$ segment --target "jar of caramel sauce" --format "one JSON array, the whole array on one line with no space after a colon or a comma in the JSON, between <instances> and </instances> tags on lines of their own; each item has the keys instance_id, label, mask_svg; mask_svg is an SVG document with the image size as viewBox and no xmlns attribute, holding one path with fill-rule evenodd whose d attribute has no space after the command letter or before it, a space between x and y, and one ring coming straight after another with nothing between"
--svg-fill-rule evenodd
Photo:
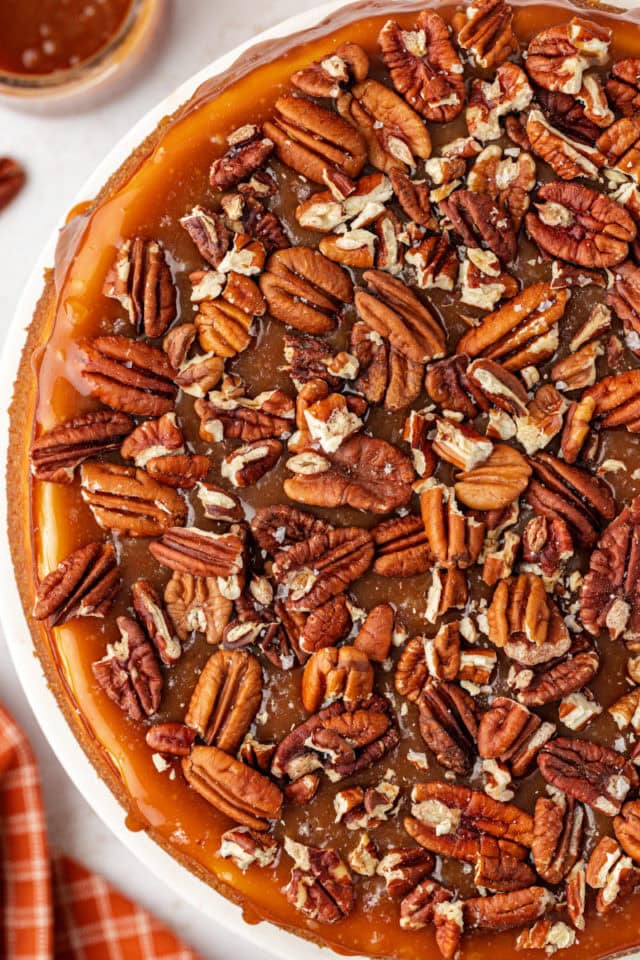
<instances>
[{"instance_id":1,"label":"jar of caramel sauce","mask_svg":"<svg viewBox=\"0 0 640 960\"><path fill-rule=\"evenodd\" d=\"M78 91L104 79L122 65L138 58L157 24L163 0L0 0L0 95L19 97L51 97Z\"/></svg>"}]
</instances>

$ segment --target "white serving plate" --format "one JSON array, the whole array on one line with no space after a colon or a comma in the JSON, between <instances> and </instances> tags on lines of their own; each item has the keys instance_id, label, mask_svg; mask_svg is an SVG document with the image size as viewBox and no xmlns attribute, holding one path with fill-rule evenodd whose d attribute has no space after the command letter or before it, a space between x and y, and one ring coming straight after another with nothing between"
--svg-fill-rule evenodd
<instances>
[{"instance_id":1,"label":"white serving plate","mask_svg":"<svg viewBox=\"0 0 640 960\"><path fill-rule=\"evenodd\" d=\"M76 787L100 818L149 871L177 894L223 927L282 960L299 960L301 949L308 960L327 960L330 954L338 959L338 955L265 922L256 926L243 921L241 908L226 899L184 867L143 832L132 832L125 825L124 810L106 784L98 775L73 733L47 684L26 623L14 575L9 549L6 541L0 553L0 580L3 590L0 619L15 668L27 699L49 744ZM341 0L332 0L289 18L236 47L195 74L144 116L112 149L79 191L71 207L96 195L108 179L162 120L180 107L203 82L224 72L243 54L257 44L317 26L324 18L346 6ZM0 361L0 461L6 471L9 434L9 410L19 363L36 304L42 292L44 270L53 263L59 230L65 225L66 208L30 274L9 329ZM5 519L8 510L5 477L0 485L0 516ZM638 9L636 0L617 0L616 6L632 11ZM626 954L627 960L640 960L640 953Z\"/></svg>"}]
</instances>

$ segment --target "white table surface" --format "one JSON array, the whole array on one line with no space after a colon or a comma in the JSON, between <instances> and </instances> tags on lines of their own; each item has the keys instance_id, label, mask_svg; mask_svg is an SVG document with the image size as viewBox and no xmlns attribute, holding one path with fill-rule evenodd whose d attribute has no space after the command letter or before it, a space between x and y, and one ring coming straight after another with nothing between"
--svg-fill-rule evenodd
<instances>
[{"instance_id":1,"label":"white table surface","mask_svg":"<svg viewBox=\"0 0 640 960\"><path fill-rule=\"evenodd\" d=\"M67 211L83 182L114 143L126 132L135 121L187 78L222 53L290 15L311 8L317 0L231 0L172 0L168 5L167 23L142 68L124 82L118 97L101 95L99 87L90 101L71 110L60 105L22 113L0 103L0 155L12 155L26 166L30 180L20 195L0 215L0 339L4 337L32 264L60 215ZM0 702L10 710L28 734L39 762L48 821L50 843L102 874L128 896L146 906L171 927L208 960L266 960L269 955L224 930L155 880L151 881L147 871L99 820L80 793L76 790L44 738L22 692L6 648L6 640L0 630Z\"/></svg>"}]
</instances>

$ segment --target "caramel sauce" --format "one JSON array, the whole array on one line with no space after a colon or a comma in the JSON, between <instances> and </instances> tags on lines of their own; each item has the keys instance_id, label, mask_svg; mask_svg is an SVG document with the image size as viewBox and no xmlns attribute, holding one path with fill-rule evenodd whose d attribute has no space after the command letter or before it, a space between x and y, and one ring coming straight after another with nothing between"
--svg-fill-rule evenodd
<instances>
[{"instance_id":1,"label":"caramel sauce","mask_svg":"<svg viewBox=\"0 0 640 960\"><path fill-rule=\"evenodd\" d=\"M204 85L172 121L124 184L88 215L82 208L64 231L55 270L57 300L50 339L39 358L35 429L40 432L95 405L78 373L76 342L81 338L111 331L131 333L119 305L101 295L104 277L123 238L139 235L159 238L169 253L179 292L179 323L191 319L189 272L202 264L177 219L195 203L214 204L207 177L211 161L223 151L225 135L245 122L265 119L292 72L349 39L363 45L374 59L373 75L383 77L375 39L386 18L380 4L373 15L348 23L366 8L350 8L299 44L277 43L258 50L221 84L215 79ZM116 617L128 610L128 591L123 590L106 620L79 619L54 629L45 638L70 701L129 800L128 827L150 829L190 863L196 864L244 898L246 921L270 920L318 937L339 952L398 958L437 955L431 929L408 932L398 926L398 902L386 897L382 879L356 880L357 908L349 918L326 928L299 915L281 893L292 866L285 855L274 869L251 868L244 874L217 854L220 835L231 823L184 784L178 765L174 777L156 770L144 741L145 727L131 723L94 683L90 663L103 656L106 643L117 639ZM33 482L31 504L35 574L41 578L70 551L103 534L81 498L79 488ZM404 716L393 688L393 672L377 667L377 689L391 697L403 735L399 748L357 779L359 783L378 781L388 766L395 768L404 799L397 815L372 833L380 849L411 842L401 826L411 785L425 779L442 779L445 773L430 755L428 773L416 769L406 758L409 749L425 753L412 704ZM275 835L293 834L304 843L335 846L345 858L358 836L334 824L333 795L352 781L331 785L325 778L316 801L304 808L287 805ZM595 960L640 942L640 896L625 899L623 912L599 918L589 904L586 931L563 957ZM369 574L356 583L352 592L364 608L391 598L411 634L434 633L423 620L430 574L403 581ZM278 672L265 661L264 720L253 731L259 740L278 740L304 717L299 695L301 671ZM256 346L232 361L228 368L246 378L251 394L279 385L291 392L290 380L281 369L283 327L266 319L261 326ZM160 720L181 719L200 669L213 650L198 636L187 644L181 660L166 673ZM620 458L629 465L626 473L608 474L619 506L640 490L632 474L640 462L640 437L610 430L602 441L599 459ZM624 645L598 640L603 667L590 688L605 709L625 690ZM151 558L146 540L116 540L125 582L145 575L162 589L169 573ZM316 189L273 161L283 188L277 209L296 244L318 239L300 229L292 215L294 206ZM565 21L576 10L562 6L533 5L516 7L515 30L523 42L547 25ZM516 933L465 935L462 952L464 960L512 957ZM589 310L606 295L598 287L574 291L562 323L560 355ZM258 505L286 501L281 489L286 472L282 463L255 486L242 491L248 517ZM210 455L214 478L226 447L200 442L192 398L181 398L177 411L194 450ZM445 323L450 351L466 328L452 294L433 289L429 298ZM613 17L593 16L612 28L614 58L640 54L640 31ZM533 246L522 238L514 271L524 285L549 276L549 265L539 265ZM373 409L366 428L376 435L397 439L404 415ZM446 862L436 876L468 896L474 892L470 868ZM606 711L580 736L624 746L623 740ZM514 801L530 810L545 786L536 772L521 782ZM348 509L314 512L341 524L372 525L374 518ZM460 118L448 125L430 125L434 148L466 131ZM590 850L596 830L610 833L610 823L588 810ZM353 311L332 338L336 346L345 347ZM209 527L196 497L189 496L193 522ZM393 7L393 16L409 29L414 17ZM503 666L492 693L508 692ZM557 704L541 712L557 723ZM455 8L445 5L439 11L449 19ZM574 564L584 570L585 557L577 557ZM484 588L475 581L476 597ZM606 370L600 357L599 376Z\"/></svg>"},{"instance_id":2,"label":"caramel sauce","mask_svg":"<svg viewBox=\"0 0 640 960\"><path fill-rule=\"evenodd\" d=\"M0 4L0 72L32 76L41 76L77 67L104 49L118 33L125 22L135 0L3 0Z\"/></svg>"}]
</instances>

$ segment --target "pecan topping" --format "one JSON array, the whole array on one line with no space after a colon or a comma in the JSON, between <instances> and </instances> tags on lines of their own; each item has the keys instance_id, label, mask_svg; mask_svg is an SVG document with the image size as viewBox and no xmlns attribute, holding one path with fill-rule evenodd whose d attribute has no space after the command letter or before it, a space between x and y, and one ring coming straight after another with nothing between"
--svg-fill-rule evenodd
<instances>
[{"instance_id":1,"label":"pecan topping","mask_svg":"<svg viewBox=\"0 0 640 960\"><path fill-rule=\"evenodd\" d=\"M431 155L431 140L427 129L420 116L399 96L378 81L369 79L354 86L351 92L339 96L337 106L339 113L360 131L367 144L369 163L377 169L389 174L393 169L407 170L417 166L417 158L426 159Z\"/></svg>"},{"instance_id":2,"label":"pecan topping","mask_svg":"<svg viewBox=\"0 0 640 960\"><path fill-rule=\"evenodd\" d=\"M531 886L524 889L505 893L498 893L491 896L472 898L463 901L463 913L465 925L498 931L511 929L530 924L555 907L555 898L549 890L540 886Z\"/></svg>"},{"instance_id":3,"label":"pecan topping","mask_svg":"<svg viewBox=\"0 0 640 960\"><path fill-rule=\"evenodd\" d=\"M606 914L622 899L636 888L640 882L640 872L634 866L630 857L625 857L620 846L613 838L606 836L601 838L592 852L586 867L585 876L587 884L598 891L596 902L596 913Z\"/></svg>"},{"instance_id":4,"label":"pecan topping","mask_svg":"<svg viewBox=\"0 0 640 960\"><path fill-rule=\"evenodd\" d=\"M614 830L616 837L623 849L636 863L640 864L640 800L634 800L624 804L619 815L614 820Z\"/></svg>"},{"instance_id":5,"label":"pecan topping","mask_svg":"<svg viewBox=\"0 0 640 960\"><path fill-rule=\"evenodd\" d=\"M476 158L467 178L467 185L469 190L486 194L502 209L508 212L517 230L529 206L529 195L535 186L536 178L535 162L529 153L522 151L516 159L503 155L502 147L493 144L486 147Z\"/></svg>"},{"instance_id":6,"label":"pecan topping","mask_svg":"<svg viewBox=\"0 0 640 960\"><path fill-rule=\"evenodd\" d=\"M394 608L388 603L382 603L373 607L367 615L354 641L355 648L361 651L372 661L382 663L386 661L393 643L396 625Z\"/></svg>"},{"instance_id":7,"label":"pecan topping","mask_svg":"<svg viewBox=\"0 0 640 960\"><path fill-rule=\"evenodd\" d=\"M471 136L482 142L498 139L502 134L499 119L509 113L523 110L530 105L533 93L524 71L514 63L509 62L498 66L493 83L476 78L472 81L469 102L465 115L468 129Z\"/></svg>"},{"instance_id":8,"label":"pecan topping","mask_svg":"<svg viewBox=\"0 0 640 960\"><path fill-rule=\"evenodd\" d=\"M550 165L556 175L564 180L571 180L582 177L597 179L600 168L605 164L605 157L596 147L577 141L565 132L552 126L540 110L535 109L530 111L526 124L526 132L532 151L544 161Z\"/></svg>"},{"instance_id":9,"label":"pecan topping","mask_svg":"<svg viewBox=\"0 0 640 960\"><path fill-rule=\"evenodd\" d=\"M509 211L501 210L489 196L469 189L458 189L439 204L452 229L468 247L475 248L485 246L502 262L509 263L516 257L517 243L515 228Z\"/></svg>"},{"instance_id":10,"label":"pecan topping","mask_svg":"<svg viewBox=\"0 0 640 960\"><path fill-rule=\"evenodd\" d=\"M394 721L391 706L384 696L374 695L365 700L348 701L340 698L293 729L279 744L271 765L271 774L279 778L285 776L292 780L315 770L324 769L331 782L337 781L366 769L396 746L399 740L399 733Z\"/></svg>"},{"instance_id":11,"label":"pecan topping","mask_svg":"<svg viewBox=\"0 0 640 960\"><path fill-rule=\"evenodd\" d=\"M627 340L628 344L633 343L635 338L640 334L640 268L630 261L627 261L615 269L613 284L607 295L607 301L623 324L625 332L628 336ZM633 350L637 356L640 348L636 346Z\"/></svg>"},{"instance_id":12,"label":"pecan topping","mask_svg":"<svg viewBox=\"0 0 640 960\"><path fill-rule=\"evenodd\" d=\"M160 535L167 527L186 522L187 508L183 499L175 490L157 481L141 469L94 461L86 461L81 468L81 491L83 500L87 503L96 521L103 529L116 530L122 535L132 537L151 537Z\"/></svg>"},{"instance_id":13,"label":"pecan topping","mask_svg":"<svg viewBox=\"0 0 640 960\"><path fill-rule=\"evenodd\" d=\"M568 651L571 643L569 632L555 603L547 594L542 579L532 573L524 573L519 576L500 581L496 588L488 611L489 639L498 647L504 648L507 656L529 667L562 655Z\"/></svg>"},{"instance_id":14,"label":"pecan topping","mask_svg":"<svg viewBox=\"0 0 640 960\"><path fill-rule=\"evenodd\" d=\"M149 637L152 641L162 662L167 665L174 663L178 660L182 652L180 644L174 635L174 628L155 589L149 581L144 579L138 579L132 585L131 594L135 611Z\"/></svg>"},{"instance_id":15,"label":"pecan topping","mask_svg":"<svg viewBox=\"0 0 640 960\"><path fill-rule=\"evenodd\" d=\"M456 347L456 353L476 357L481 355L489 359L501 362L508 371L517 371L552 354L556 350L558 334L558 321L563 316L569 296L568 290L553 290L548 283L541 282L528 287L496 311L485 316L480 325L463 334ZM547 352L547 339L552 336L554 340L551 346L551 354Z\"/></svg>"},{"instance_id":16,"label":"pecan topping","mask_svg":"<svg viewBox=\"0 0 640 960\"><path fill-rule=\"evenodd\" d=\"M177 390L174 382L176 374L163 351L145 343L117 335L105 335L81 342L81 375L88 385L90 393L111 408L142 417L155 417L170 412L173 408Z\"/></svg>"},{"instance_id":17,"label":"pecan topping","mask_svg":"<svg viewBox=\"0 0 640 960\"><path fill-rule=\"evenodd\" d=\"M284 845L286 851L295 863L289 883L285 890L287 898L294 907L306 916L321 923L331 924L351 914L355 904L355 895L353 882L348 869L335 850L317 848L304 845L285 837Z\"/></svg>"},{"instance_id":18,"label":"pecan topping","mask_svg":"<svg viewBox=\"0 0 640 960\"><path fill-rule=\"evenodd\" d=\"M360 510L366 510L376 513L385 513L406 505L410 499L414 471L408 458L393 445L381 439L359 433L344 442L334 453L326 454L309 451L289 459L287 467L295 476L284 481L284 490L287 496L296 502L324 507L338 507L347 505Z\"/></svg>"},{"instance_id":19,"label":"pecan topping","mask_svg":"<svg viewBox=\"0 0 640 960\"><path fill-rule=\"evenodd\" d=\"M351 629L352 621L346 596L345 594L338 594L310 613L305 622L300 638L300 647L304 653L313 653L326 647L332 647L347 636Z\"/></svg>"},{"instance_id":20,"label":"pecan topping","mask_svg":"<svg viewBox=\"0 0 640 960\"><path fill-rule=\"evenodd\" d=\"M485 399L485 392L482 387L479 376L472 378L469 374L469 358L463 353L428 365L424 384L432 401L445 410L462 414L466 418L472 419L478 414L478 406L487 410L489 406ZM523 392L526 404L526 392L516 377L513 377L518 389Z\"/></svg>"},{"instance_id":21,"label":"pecan topping","mask_svg":"<svg viewBox=\"0 0 640 960\"><path fill-rule=\"evenodd\" d=\"M454 48L447 25L440 15L431 11L422 11L418 16L414 31L403 31L396 22L389 20L382 29L378 38L384 61L396 89L425 119L438 122L448 122L457 116L463 108L465 95L462 64Z\"/></svg>"},{"instance_id":22,"label":"pecan topping","mask_svg":"<svg viewBox=\"0 0 640 960\"><path fill-rule=\"evenodd\" d=\"M119 249L115 264L106 276L103 289L105 296L117 299L125 309L137 333L144 332L148 338L162 337L176 316L176 292L171 273L163 248L159 242L137 237L126 241Z\"/></svg>"},{"instance_id":23,"label":"pecan topping","mask_svg":"<svg viewBox=\"0 0 640 960\"><path fill-rule=\"evenodd\" d=\"M272 837L245 826L239 826L226 831L220 838L219 856L223 858L230 858L243 871L253 864L263 868L273 866L277 860L280 849L278 842Z\"/></svg>"},{"instance_id":24,"label":"pecan topping","mask_svg":"<svg viewBox=\"0 0 640 960\"><path fill-rule=\"evenodd\" d=\"M596 810L610 817L619 814L627 792L638 785L638 775L622 754L598 744L576 739L558 738L542 749L537 760L540 771L547 782Z\"/></svg>"},{"instance_id":25,"label":"pecan topping","mask_svg":"<svg viewBox=\"0 0 640 960\"><path fill-rule=\"evenodd\" d=\"M451 902L453 895L449 890L436 881L429 879L424 879L409 893L404 897L400 906L400 924L402 928L412 930L421 929L435 922L435 909L437 905Z\"/></svg>"},{"instance_id":26,"label":"pecan topping","mask_svg":"<svg viewBox=\"0 0 640 960\"><path fill-rule=\"evenodd\" d=\"M220 215L197 205L192 209L191 213L184 216L180 219L181 226L186 230L201 256L215 269L219 267L228 251L230 244L230 235Z\"/></svg>"},{"instance_id":27,"label":"pecan topping","mask_svg":"<svg viewBox=\"0 0 640 960\"><path fill-rule=\"evenodd\" d=\"M456 566L463 570L477 562L484 540L485 524L473 517L466 515L459 509L453 489L445 486L431 477L420 485L421 513L431 552L438 562L446 566Z\"/></svg>"},{"instance_id":28,"label":"pecan topping","mask_svg":"<svg viewBox=\"0 0 640 960\"><path fill-rule=\"evenodd\" d=\"M417 400L421 392L424 373L423 365L410 359L393 347L375 331L365 323L357 321L350 330L350 350L358 362L359 374L354 383L354 389L365 397L371 403L381 403L388 410L393 411L405 408Z\"/></svg>"},{"instance_id":29,"label":"pecan topping","mask_svg":"<svg viewBox=\"0 0 640 960\"><path fill-rule=\"evenodd\" d=\"M282 805L282 792L267 777L214 746L195 746L182 762L183 773L189 785L214 807L237 823L259 831L266 831L269 825L267 821L279 819Z\"/></svg>"},{"instance_id":30,"label":"pecan topping","mask_svg":"<svg viewBox=\"0 0 640 960\"><path fill-rule=\"evenodd\" d=\"M476 510L501 510L513 503L527 487L532 470L524 457L511 447L503 444L498 444L493 449L488 458L482 463L457 475L454 489L456 496L464 505Z\"/></svg>"},{"instance_id":31,"label":"pecan topping","mask_svg":"<svg viewBox=\"0 0 640 960\"><path fill-rule=\"evenodd\" d=\"M509 766L511 772L514 777L524 776L534 762L536 754L555 732L554 724L542 722L539 717L514 701L504 697L497 697L480 720L477 739L479 755L485 759L495 759Z\"/></svg>"},{"instance_id":32,"label":"pecan topping","mask_svg":"<svg viewBox=\"0 0 640 960\"><path fill-rule=\"evenodd\" d=\"M584 70L593 65L601 65L606 62L612 31L591 21L574 16L569 22L548 28L540 32L530 41L527 52L526 65L527 72L534 82L544 89L576 95L581 91Z\"/></svg>"},{"instance_id":33,"label":"pecan topping","mask_svg":"<svg viewBox=\"0 0 640 960\"><path fill-rule=\"evenodd\" d=\"M201 673L192 695L185 717L186 726L194 728L207 745L213 745L231 754L235 754L250 726L260 705L262 694L262 671L257 659L245 651L218 650L210 656Z\"/></svg>"},{"instance_id":34,"label":"pecan topping","mask_svg":"<svg viewBox=\"0 0 640 960\"><path fill-rule=\"evenodd\" d=\"M340 698L351 702L365 699L373 692L374 676L367 654L351 646L326 647L313 654L305 665L302 682L302 704L309 713L315 713L322 705Z\"/></svg>"},{"instance_id":35,"label":"pecan topping","mask_svg":"<svg viewBox=\"0 0 640 960\"><path fill-rule=\"evenodd\" d=\"M616 61L611 68L611 74L606 84L606 90L609 97L613 102L616 108L625 116L631 116L640 109L640 59L631 57Z\"/></svg>"},{"instance_id":36,"label":"pecan topping","mask_svg":"<svg viewBox=\"0 0 640 960\"><path fill-rule=\"evenodd\" d=\"M189 639L194 632L205 635L207 643L212 644L220 643L224 629L229 621L233 606L232 601L221 593L217 578L199 577L175 571L166 586L164 596L166 606L179 638L184 642Z\"/></svg>"},{"instance_id":37,"label":"pecan topping","mask_svg":"<svg viewBox=\"0 0 640 960\"><path fill-rule=\"evenodd\" d=\"M212 483L202 481L197 483L197 495L203 509L205 518L230 522L236 522L242 520L244 516L242 505L235 495Z\"/></svg>"},{"instance_id":38,"label":"pecan topping","mask_svg":"<svg viewBox=\"0 0 640 960\"><path fill-rule=\"evenodd\" d=\"M255 484L273 468L279 459L283 449L282 443L275 439L264 439L245 444L237 448L223 459L220 468L221 476L228 479L235 487L242 488Z\"/></svg>"},{"instance_id":39,"label":"pecan topping","mask_svg":"<svg viewBox=\"0 0 640 960\"><path fill-rule=\"evenodd\" d=\"M133 720L139 721L154 714L158 710L162 693L163 680L154 647L138 624L130 618L121 616L116 620L121 639L112 645L108 643L105 657L93 663L92 669L94 676L108 697L112 700Z\"/></svg>"},{"instance_id":40,"label":"pecan topping","mask_svg":"<svg viewBox=\"0 0 640 960\"><path fill-rule=\"evenodd\" d=\"M288 591L287 605L291 610L310 611L342 592L351 582L361 576L371 565L374 551L372 538L367 531L352 527L335 529L316 533L306 540L295 543L288 550L279 552L274 559L273 578Z\"/></svg>"},{"instance_id":41,"label":"pecan topping","mask_svg":"<svg viewBox=\"0 0 640 960\"><path fill-rule=\"evenodd\" d=\"M519 44L512 27L513 13L512 8L502 0L473 0L462 14L456 16L453 21L458 45L469 52L480 67L490 69L502 63L519 50Z\"/></svg>"},{"instance_id":42,"label":"pecan topping","mask_svg":"<svg viewBox=\"0 0 640 960\"><path fill-rule=\"evenodd\" d=\"M578 637L572 644L566 656L543 664L537 669L522 669L514 674L513 685L517 690L517 699L527 706L539 706L556 701L581 689L595 676L599 669L600 661L597 651L587 642Z\"/></svg>"},{"instance_id":43,"label":"pecan topping","mask_svg":"<svg viewBox=\"0 0 640 960\"><path fill-rule=\"evenodd\" d=\"M90 616L103 617L110 608L121 582L115 551L112 543L93 542L72 551L38 585L33 615L36 620L47 620L51 626L65 622L77 616Z\"/></svg>"},{"instance_id":44,"label":"pecan topping","mask_svg":"<svg viewBox=\"0 0 640 960\"><path fill-rule=\"evenodd\" d=\"M584 809L571 797L567 797L560 791L554 789L549 797L538 797L535 807L532 857L537 872L548 884L557 885L568 875L580 858L583 838L584 818Z\"/></svg>"},{"instance_id":45,"label":"pecan topping","mask_svg":"<svg viewBox=\"0 0 640 960\"><path fill-rule=\"evenodd\" d=\"M607 166L620 171L637 182L640 180L640 117L634 115L618 119L602 132L596 143L597 147L605 157Z\"/></svg>"},{"instance_id":46,"label":"pecan topping","mask_svg":"<svg viewBox=\"0 0 640 960\"><path fill-rule=\"evenodd\" d=\"M145 736L145 741L151 750L169 758L188 756L196 737L195 731L180 723L162 723L151 726Z\"/></svg>"},{"instance_id":47,"label":"pecan topping","mask_svg":"<svg viewBox=\"0 0 640 960\"><path fill-rule=\"evenodd\" d=\"M294 416L294 404L292 399L280 389L266 391L251 399L241 394L229 396L223 391L211 391L206 399L200 399L195 402L194 409L201 420L200 429L201 438L206 441L218 442L224 439L238 439L249 442L275 438L284 439L290 435Z\"/></svg>"},{"instance_id":48,"label":"pecan topping","mask_svg":"<svg viewBox=\"0 0 640 960\"><path fill-rule=\"evenodd\" d=\"M346 42L340 45L333 54L312 63L291 75L290 82L298 89L310 96L319 98L324 97L335 99L340 95L341 91L353 81L360 82L366 78L369 68L369 59L364 49L355 43Z\"/></svg>"},{"instance_id":49,"label":"pecan topping","mask_svg":"<svg viewBox=\"0 0 640 960\"><path fill-rule=\"evenodd\" d=\"M374 573L386 577L410 577L425 573L431 568L433 558L422 520L413 514L405 517L394 517L372 528L371 532L375 545L375 558L373 566Z\"/></svg>"},{"instance_id":50,"label":"pecan topping","mask_svg":"<svg viewBox=\"0 0 640 960\"><path fill-rule=\"evenodd\" d=\"M436 221L431 211L430 188L425 180L413 180L397 166L390 171L390 180L399 203L402 209L413 222L428 229L436 229Z\"/></svg>"},{"instance_id":51,"label":"pecan topping","mask_svg":"<svg viewBox=\"0 0 640 960\"><path fill-rule=\"evenodd\" d=\"M387 338L397 351L416 363L423 363L442 355L445 349L445 337L441 325L428 308L399 280L379 271L366 271L363 276L369 290L357 290L355 298L356 309L360 318L379 335Z\"/></svg>"},{"instance_id":52,"label":"pecan topping","mask_svg":"<svg viewBox=\"0 0 640 960\"><path fill-rule=\"evenodd\" d=\"M245 562L244 530L234 524L227 533L217 534L194 527L170 527L163 532L160 540L152 542L149 547L150 551L159 562L177 572L190 574L200 577L216 577L229 584L244 572Z\"/></svg>"},{"instance_id":53,"label":"pecan topping","mask_svg":"<svg viewBox=\"0 0 640 960\"><path fill-rule=\"evenodd\" d=\"M337 389L346 380L354 380L358 372L358 362L356 357L343 351L334 353L329 344L319 338L307 336L300 337L287 333L284 338L284 354L288 372L297 390L301 389L308 382L319 379L325 381L331 389Z\"/></svg>"},{"instance_id":54,"label":"pecan topping","mask_svg":"<svg viewBox=\"0 0 640 960\"><path fill-rule=\"evenodd\" d=\"M267 302L270 314L277 319L306 333L317 334L329 332L335 328L342 305L352 302L353 290L351 280L346 272L318 251L305 247L295 247L275 252L269 259L266 272L260 277L260 288Z\"/></svg>"},{"instance_id":55,"label":"pecan topping","mask_svg":"<svg viewBox=\"0 0 640 960\"><path fill-rule=\"evenodd\" d=\"M26 175L24 170L19 163L12 158L8 157L0 157L0 210L7 206L21 190L26 180Z\"/></svg>"},{"instance_id":56,"label":"pecan topping","mask_svg":"<svg viewBox=\"0 0 640 960\"><path fill-rule=\"evenodd\" d=\"M210 465L208 457L201 455L178 454L153 457L147 461L146 468L148 475L174 488L191 489L208 474Z\"/></svg>"},{"instance_id":57,"label":"pecan topping","mask_svg":"<svg viewBox=\"0 0 640 960\"><path fill-rule=\"evenodd\" d=\"M257 286L251 278L231 271L221 296L201 301L194 322L200 345L207 352L212 352L220 357L231 357L245 350L252 341L251 328L254 317L261 317L266 309L266 304Z\"/></svg>"},{"instance_id":58,"label":"pecan topping","mask_svg":"<svg viewBox=\"0 0 640 960\"><path fill-rule=\"evenodd\" d=\"M628 641L634 641L640 634L640 624L637 619L640 611L637 550L640 522L640 500L636 497L606 528L590 558L588 572L585 577L580 594L580 616L585 629L593 635L598 635L603 628L607 629L611 639L622 637Z\"/></svg>"},{"instance_id":59,"label":"pecan topping","mask_svg":"<svg viewBox=\"0 0 640 960\"><path fill-rule=\"evenodd\" d=\"M280 550L298 542L308 540L316 534L327 534L334 528L326 521L286 504L278 504L268 507L259 507L251 521L251 532L259 547L272 555L277 554Z\"/></svg>"},{"instance_id":60,"label":"pecan topping","mask_svg":"<svg viewBox=\"0 0 640 960\"><path fill-rule=\"evenodd\" d=\"M76 467L86 459L118 448L121 442L134 427L134 421L124 413L99 410L63 422L38 438L32 444L30 456L32 475L39 480L68 484L73 481Z\"/></svg>"},{"instance_id":61,"label":"pecan topping","mask_svg":"<svg viewBox=\"0 0 640 960\"><path fill-rule=\"evenodd\" d=\"M227 190L235 186L241 181L249 179L254 173L264 166L273 149L273 143L267 138L262 136L259 127L249 124L235 130L227 136L228 147L225 153L212 164L210 175L210 182L212 186L220 190Z\"/></svg>"},{"instance_id":62,"label":"pecan topping","mask_svg":"<svg viewBox=\"0 0 640 960\"><path fill-rule=\"evenodd\" d=\"M537 513L551 520L562 519L572 528L581 546L593 546L597 539L597 531L602 520L611 520L615 513L615 502L608 484L600 478L593 476L583 469L568 464L552 455L542 453L530 460L535 479L531 481L525 498Z\"/></svg>"},{"instance_id":63,"label":"pecan topping","mask_svg":"<svg viewBox=\"0 0 640 960\"><path fill-rule=\"evenodd\" d=\"M138 468L145 468L151 459L177 454L183 454L185 450L185 437L177 423L175 413L169 413L155 420L145 420L131 432L122 444L120 451L122 458L133 460Z\"/></svg>"},{"instance_id":64,"label":"pecan topping","mask_svg":"<svg viewBox=\"0 0 640 960\"><path fill-rule=\"evenodd\" d=\"M636 237L636 226L627 211L616 202L581 184L553 182L546 184L539 189L535 212L529 212L525 219L527 231L534 242L546 253L585 267L612 267L628 257L629 245Z\"/></svg>"},{"instance_id":65,"label":"pecan topping","mask_svg":"<svg viewBox=\"0 0 640 960\"><path fill-rule=\"evenodd\" d=\"M455 684L429 681L421 690L418 702L420 732L428 748L433 751L439 764L461 775L469 774L472 768L475 754L475 743L477 736L477 715L473 698Z\"/></svg>"},{"instance_id":66,"label":"pecan topping","mask_svg":"<svg viewBox=\"0 0 640 960\"><path fill-rule=\"evenodd\" d=\"M357 177L366 162L367 150L365 141L360 132L339 115L306 98L283 94L275 103L276 112L273 120L265 123L263 128L266 136L274 142L276 154L281 161L306 178L320 184L331 183L336 174L349 178Z\"/></svg>"}]
</instances>

